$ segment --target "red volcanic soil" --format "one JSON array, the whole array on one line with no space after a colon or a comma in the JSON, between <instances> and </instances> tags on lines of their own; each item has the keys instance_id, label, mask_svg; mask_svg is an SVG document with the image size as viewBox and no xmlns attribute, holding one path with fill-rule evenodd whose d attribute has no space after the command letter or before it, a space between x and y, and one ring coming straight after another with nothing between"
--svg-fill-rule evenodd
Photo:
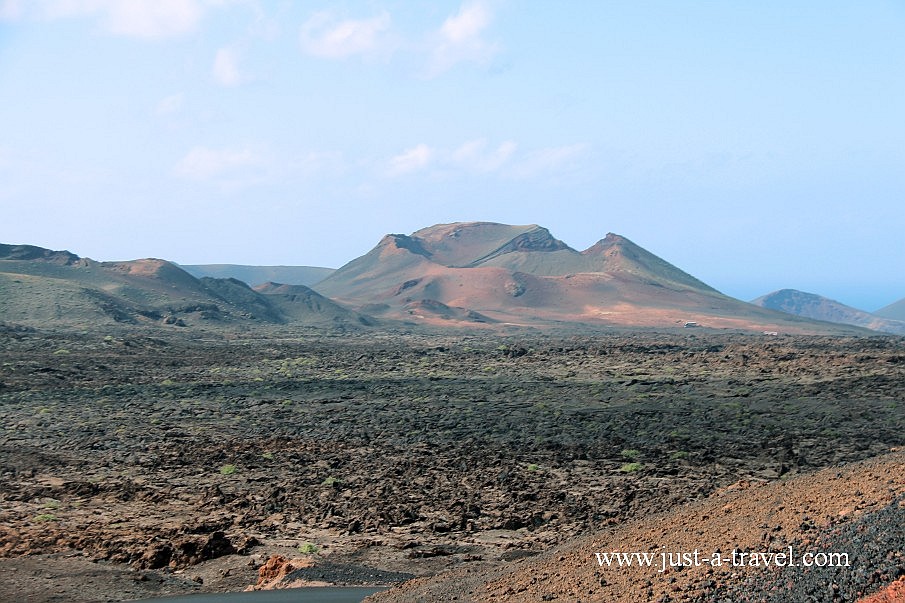
<instances>
[{"instance_id":1,"label":"red volcanic soil","mask_svg":"<svg viewBox=\"0 0 905 603\"><path fill-rule=\"evenodd\" d=\"M873 595L860 599L858 603L900 603L905 601L905 575L890 585L882 591Z\"/></svg>"}]
</instances>

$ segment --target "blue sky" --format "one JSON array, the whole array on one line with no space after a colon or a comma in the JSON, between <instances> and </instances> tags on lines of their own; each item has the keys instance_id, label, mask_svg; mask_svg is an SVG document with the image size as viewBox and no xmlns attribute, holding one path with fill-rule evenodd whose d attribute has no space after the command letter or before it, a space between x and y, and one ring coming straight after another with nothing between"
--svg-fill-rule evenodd
<instances>
[{"instance_id":1,"label":"blue sky","mask_svg":"<svg viewBox=\"0 0 905 603\"><path fill-rule=\"evenodd\" d=\"M580 1L564 3L506 0L445 1L269 2L249 0L0 0L0 241L62 248L100 260L164 257L178 262L339 266L370 249L386 232L407 233L437 223L478 220L541 225L578 250L613 232L621 234L726 293L746 300L784 286L816 292L871 311L905 296L905 4L897 0L852 2Z\"/></svg>"}]
</instances>

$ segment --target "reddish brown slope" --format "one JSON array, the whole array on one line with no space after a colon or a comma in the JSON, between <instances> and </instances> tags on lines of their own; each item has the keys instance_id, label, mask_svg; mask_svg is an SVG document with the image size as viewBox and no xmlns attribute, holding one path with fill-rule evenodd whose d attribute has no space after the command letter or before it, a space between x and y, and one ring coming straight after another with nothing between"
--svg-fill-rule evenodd
<instances>
[{"instance_id":1,"label":"reddish brown slope","mask_svg":"<svg viewBox=\"0 0 905 603\"><path fill-rule=\"evenodd\" d=\"M724 296L702 282L623 237L612 233L584 252L574 250L538 225L514 226L481 222L436 225L408 235L387 235L371 252L347 264L314 287L321 293L364 311L392 318L413 319L440 324L456 323L448 315L437 320L411 312L411 304L425 302L444 304L464 317L476 311L498 323L536 326L569 323L627 326L676 327L691 321L703 326L790 332L833 331L833 327L767 310Z\"/></svg>"}]
</instances>

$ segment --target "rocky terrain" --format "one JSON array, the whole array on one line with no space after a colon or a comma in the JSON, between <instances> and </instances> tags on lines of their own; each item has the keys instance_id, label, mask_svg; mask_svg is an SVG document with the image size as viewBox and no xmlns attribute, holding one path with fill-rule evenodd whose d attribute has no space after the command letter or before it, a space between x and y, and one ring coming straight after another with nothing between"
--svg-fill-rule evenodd
<instances>
[{"instance_id":1,"label":"rocky terrain","mask_svg":"<svg viewBox=\"0 0 905 603\"><path fill-rule=\"evenodd\" d=\"M261 567L275 555L298 561L284 584L382 584L457 568L500 569L590 534L746 484L783 483L814 470L873 457L905 443L905 345L894 337L801 337L734 334L682 329L670 333L616 332L594 336L510 335L387 332L330 334L320 330L231 333L125 329L52 332L6 324L0 330L0 576L0 600L30 591L33 601L48 601L63 588L73 588L68 600L98 601L190 592L239 590L259 583ZM793 541L797 534L784 522L776 542ZM503 600L508 586L493 592Z\"/></svg>"},{"instance_id":2,"label":"rocky terrain","mask_svg":"<svg viewBox=\"0 0 905 603\"><path fill-rule=\"evenodd\" d=\"M901 601L905 569L905 452L899 452L873 460L776 483L744 480L720 490L706 500L677 507L668 513L640 516L621 525L586 536L534 558L478 569L458 569L431 579L414 580L367 599L376 602L443 601L519 601L694 602L698 603L816 601ZM620 565L614 553L652 553L653 563L642 565L639 557Z\"/></svg>"}]
</instances>

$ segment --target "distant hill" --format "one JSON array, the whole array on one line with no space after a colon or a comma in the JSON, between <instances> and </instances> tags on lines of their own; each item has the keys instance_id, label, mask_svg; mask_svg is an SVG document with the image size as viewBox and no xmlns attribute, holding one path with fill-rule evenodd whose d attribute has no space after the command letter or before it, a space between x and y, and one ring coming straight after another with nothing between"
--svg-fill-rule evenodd
<instances>
[{"instance_id":1,"label":"distant hill","mask_svg":"<svg viewBox=\"0 0 905 603\"><path fill-rule=\"evenodd\" d=\"M259 285L270 282L286 283L292 285L303 285L310 286L329 276L335 269L329 268L302 266L261 266L226 264L208 264L206 265L179 265L184 270L195 277L232 278L242 281L253 287Z\"/></svg>"},{"instance_id":2,"label":"distant hill","mask_svg":"<svg viewBox=\"0 0 905 603\"><path fill-rule=\"evenodd\" d=\"M782 289L754 299L751 303L760 306L799 316L825 321L859 326L882 332L905 335L905 322L881 317L846 305L839 302L816 294L804 292L792 289Z\"/></svg>"},{"instance_id":3,"label":"distant hill","mask_svg":"<svg viewBox=\"0 0 905 603\"><path fill-rule=\"evenodd\" d=\"M732 299L625 238L611 233L585 251L576 251L538 225L517 226L483 222L441 224L409 234L387 234L370 253L353 260L313 286L318 292L370 314L425 324L510 324L534 326L582 323L623 326L680 327L689 322L708 327L791 332L830 332L839 328L787 315Z\"/></svg>"},{"instance_id":4,"label":"distant hill","mask_svg":"<svg viewBox=\"0 0 905 603\"><path fill-rule=\"evenodd\" d=\"M398 320L410 326L498 328L507 326L583 328L587 325L630 327L702 327L792 333L859 333L857 327L813 320L730 298L622 236L611 233L584 251L576 251L538 225L518 226L481 222L436 225L408 235L386 235L373 250L331 273L313 287L269 280L252 287L239 278L196 277L170 261L151 258L119 262L98 262L67 251L56 251L33 246L0 244L0 323L33 327L67 325L85 328L102 324L157 325L164 328L266 324L348 328L379 324L375 316L391 324ZM856 324L898 333L896 322L875 317L868 323L861 316ZM827 320L828 299L813 316ZM849 319L859 311L847 307Z\"/></svg>"},{"instance_id":5,"label":"distant hill","mask_svg":"<svg viewBox=\"0 0 905 603\"><path fill-rule=\"evenodd\" d=\"M874 314L881 317L894 320L905 321L905 299L902 299L876 311Z\"/></svg>"},{"instance_id":6,"label":"distant hill","mask_svg":"<svg viewBox=\"0 0 905 603\"><path fill-rule=\"evenodd\" d=\"M288 304L282 299L258 293L238 279L196 278L171 262L154 258L120 262L99 262L64 251L54 251L34 246L0 244L0 321L29 326L47 326L59 324L89 326L108 323L159 325L177 327L205 324L212 326L246 323L321 325L360 325L372 322L369 318L343 308L311 291L307 304Z\"/></svg>"},{"instance_id":7,"label":"distant hill","mask_svg":"<svg viewBox=\"0 0 905 603\"><path fill-rule=\"evenodd\" d=\"M288 285L280 283L268 282L255 287L254 291L264 297L290 321L303 321L309 325L328 325L340 323L371 325L377 324L375 320L364 314L353 312L303 285Z\"/></svg>"}]
</instances>

